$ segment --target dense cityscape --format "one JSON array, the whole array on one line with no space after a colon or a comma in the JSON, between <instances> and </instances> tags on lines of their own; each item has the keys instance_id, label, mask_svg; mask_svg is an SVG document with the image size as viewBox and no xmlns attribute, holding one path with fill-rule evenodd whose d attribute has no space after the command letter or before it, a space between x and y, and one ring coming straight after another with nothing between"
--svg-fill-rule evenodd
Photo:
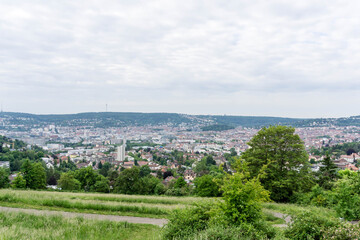
<instances>
[{"instance_id":1,"label":"dense cityscape","mask_svg":"<svg viewBox=\"0 0 360 240\"><path fill-rule=\"evenodd\" d=\"M25 131L17 131L17 129L24 128L24 124L16 124L7 122L5 118L0 118L1 129L0 134L7 137L24 141L29 149L34 145L40 147L49 154L43 158L48 167L60 164L60 160L65 161L70 161L76 164L77 168L81 168L89 166L98 169L99 164L109 163L116 170L138 166L148 165L155 177L157 171L165 172L169 169L173 169L183 175L187 182L191 182L196 176L196 172L193 171L198 163L207 155L213 156L217 166L228 163L229 157L233 154L239 155L249 148L248 142L261 128L238 127L220 131L203 131L199 125L183 124L179 126L173 126L174 124L139 126L113 127L99 128L87 125L86 120L83 126L60 126L53 124L40 126L28 124ZM314 150L345 143L357 142L360 138L360 126L330 126L315 127L296 127L296 132L301 138L309 154L309 161L314 160L312 167L315 172L319 167L319 162L325 157L317 154ZM357 170L357 163L358 155L350 156L339 155L332 157L338 167L344 169L349 168ZM181 153L182 159L177 158L175 153ZM4 166L10 163L3 163Z\"/></svg>"}]
</instances>

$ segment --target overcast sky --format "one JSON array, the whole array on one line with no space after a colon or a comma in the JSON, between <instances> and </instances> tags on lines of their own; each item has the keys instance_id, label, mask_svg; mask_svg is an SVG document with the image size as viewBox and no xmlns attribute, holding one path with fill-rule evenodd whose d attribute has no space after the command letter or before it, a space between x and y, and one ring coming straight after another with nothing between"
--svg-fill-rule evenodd
<instances>
[{"instance_id":1,"label":"overcast sky","mask_svg":"<svg viewBox=\"0 0 360 240\"><path fill-rule=\"evenodd\" d=\"M333 117L359 115L360 91L360 1L340 0L315 1L237 0L202 1L184 0L137 1L51 0L0 0L0 98L4 111L39 113L71 113L95 111L104 111L107 103L109 111L152 112L171 112L197 114L256 115L294 117Z\"/></svg>"}]
</instances>

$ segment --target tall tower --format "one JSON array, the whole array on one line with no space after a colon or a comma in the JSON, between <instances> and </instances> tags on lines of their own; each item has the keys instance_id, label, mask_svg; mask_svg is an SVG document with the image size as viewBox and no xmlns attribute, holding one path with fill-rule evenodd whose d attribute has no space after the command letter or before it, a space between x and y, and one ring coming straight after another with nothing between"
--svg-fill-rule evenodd
<instances>
[{"instance_id":1,"label":"tall tower","mask_svg":"<svg viewBox=\"0 0 360 240\"><path fill-rule=\"evenodd\" d=\"M122 145L117 147L117 161L124 161L125 159L125 154L126 142L124 138Z\"/></svg>"}]
</instances>

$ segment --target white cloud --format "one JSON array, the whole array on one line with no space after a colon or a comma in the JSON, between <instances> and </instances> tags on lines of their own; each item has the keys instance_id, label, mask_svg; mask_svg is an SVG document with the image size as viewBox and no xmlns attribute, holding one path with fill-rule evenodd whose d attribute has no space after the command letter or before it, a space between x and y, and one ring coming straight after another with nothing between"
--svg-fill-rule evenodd
<instances>
[{"instance_id":1,"label":"white cloud","mask_svg":"<svg viewBox=\"0 0 360 240\"><path fill-rule=\"evenodd\" d=\"M0 3L0 98L7 110L45 113L95 111L101 111L107 102L114 111L129 111L170 112L289 116L334 116L358 114L348 106L359 100L360 84L360 44L359 23L357 10L360 4L353 1L303 1L293 2L276 0L266 1L110 1L44 1L6 0Z\"/></svg>"}]
</instances>

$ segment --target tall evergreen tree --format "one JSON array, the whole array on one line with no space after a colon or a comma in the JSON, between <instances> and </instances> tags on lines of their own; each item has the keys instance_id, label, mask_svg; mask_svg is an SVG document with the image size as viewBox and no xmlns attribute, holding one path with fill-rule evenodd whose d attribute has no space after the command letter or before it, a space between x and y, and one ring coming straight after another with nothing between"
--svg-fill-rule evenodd
<instances>
[{"instance_id":1,"label":"tall evergreen tree","mask_svg":"<svg viewBox=\"0 0 360 240\"><path fill-rule=\"evenodd\" d=\"M317 180L319 185L324 188L327 189L331 189L333 186L333 182L337 179L339 178L338 173L338 169L337 167L332 160L328 154L321 162L322 165L316 175L317 175L318 179Z\"/></svg>"}]
</instances>

